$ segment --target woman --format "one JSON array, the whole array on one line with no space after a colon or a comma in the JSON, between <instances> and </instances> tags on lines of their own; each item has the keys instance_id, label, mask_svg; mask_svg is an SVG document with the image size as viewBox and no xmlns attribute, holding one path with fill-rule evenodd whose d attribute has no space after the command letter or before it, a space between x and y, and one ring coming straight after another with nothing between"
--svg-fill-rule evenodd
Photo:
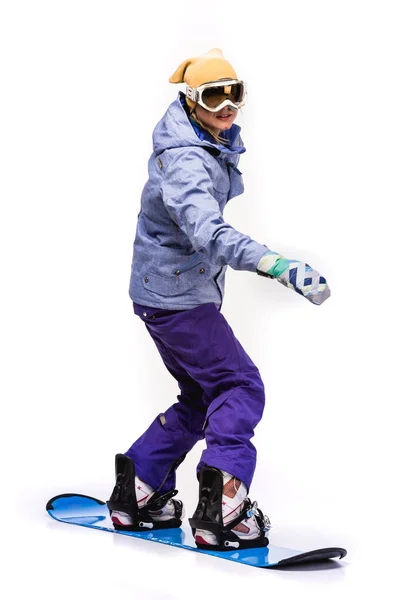
<instances>
[{"instance_id":1,"label":"woman","mask_svg":"<svg viewBox=\"0 0 400 600\"><path fill-rule=\"evenodd\" d=\"M204 55L184 61L170 79L170 83L186 83L186 94L180 93L155 128L153 135L153 152L149 162L149 178L143 190L134 246L130 291L135 313L141 318L154 341L167 369L178 382L180 393L175 404L159 416L125 454L116 455L116 484L108 504L115 528L138 530L175 527L182 525L183 503L175 498L175 470L198 441L205 438L206 446L198 466L199 504L190 522L197 547L218 549L243 548L268 545L269 519L247 497L256 465L256 450L251 442L255 427L262 417L265 399L263 383L257 368L240 344L220 311L224 293L224 278L227 267L254 272L275 279L303 295L314 304L320 304L331 295L326 280L304 263L286 259L233 228L223 220L223 210L229 200L243 192L242 176L237 167L240 155L245 151L235 119L246 98L245 85L218 48Z\"/></svg>"}]
</instances>

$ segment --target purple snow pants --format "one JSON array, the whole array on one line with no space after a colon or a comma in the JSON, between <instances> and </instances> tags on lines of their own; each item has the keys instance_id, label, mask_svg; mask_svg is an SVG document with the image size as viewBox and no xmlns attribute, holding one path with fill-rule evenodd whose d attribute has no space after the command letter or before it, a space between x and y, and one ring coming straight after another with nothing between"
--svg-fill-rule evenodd
<instances>
[{"instance_id":1,"label":"purple snow pants","mask_svg":"<svg viewBox=\"0 0 400 600\"><path fill-rule=\"evenodd\" d=\"M198 441L205 438L206 447L201 456L198 471L206 465L227 471L243 482L249 490L254 473L256 462L256 450L251 441L255 427L262 417L265 401L264 387L258 370L237 340L224 317L213 303L208 303L192 309L181 311L174 311L144 307L134 303L134 312L141 318L154 341L167 369L176 380L180 389L176 402L154 420L141 437L137 439L126 453L134 462L137 475L144 481L162 493L175 488L175 471L186 455Z\"/></svg>"}]
</instances>

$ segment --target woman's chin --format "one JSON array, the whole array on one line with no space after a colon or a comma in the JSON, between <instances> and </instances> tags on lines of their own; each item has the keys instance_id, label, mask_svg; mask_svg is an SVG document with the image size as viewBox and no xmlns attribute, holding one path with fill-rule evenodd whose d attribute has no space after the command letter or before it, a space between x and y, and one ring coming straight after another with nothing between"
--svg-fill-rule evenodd
<instances>
[{"instance_id":1,"label":"woman's chin","mask_svg":"<svg viewBox=\"0 0 400 600\"><path fill-rule=\"evenodd\" d=\"M224 131L230 129L233 123L234 122L228 121L230 122L220 122L218 123L218 127L220 131Z\"/></svg>"}]
</instances>

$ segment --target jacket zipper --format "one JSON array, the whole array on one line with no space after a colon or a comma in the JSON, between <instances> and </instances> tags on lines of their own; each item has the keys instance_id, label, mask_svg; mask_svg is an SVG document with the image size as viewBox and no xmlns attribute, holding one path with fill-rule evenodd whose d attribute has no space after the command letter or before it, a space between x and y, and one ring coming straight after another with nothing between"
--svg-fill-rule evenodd
<instances>
[{"instance_id":1,"label":"jacket zipper","mask_svg":"<svg viewBox=\"0 0 400 600\"><path fill-rule=\"evenodd\" d=\"M223 266L219 271L213 278L214 280L219 293L221 301L220 305L220 309L221 308L223 300L222 293L219 284L218 285L217 279L221 273L223 269Z\"/></svg>"},{"instance_id":2,"label":"jacket zipper","mask_svg":"<svg viewBox=\"0 0 400 600\"><path fill-rule=\"evenodd\" d=\"M174 270L175 275L177 270L181 273L186 271L193 266L195 266L196 262L201 262L201 258L197 252L189 261L185 263L181 266Z\"/></svg>"},{"instance_id":3,"label":"jacket zipper","mask_svg":"<svg viewBox=\"0 0 400 600\"><path fill-rule=\"evenodd\" d=\"M226 163L228 167L231 167L238 175L242 175L242 173L236 166L233 162L229 161L226 162Z\"/></svg>"}]
</instances>

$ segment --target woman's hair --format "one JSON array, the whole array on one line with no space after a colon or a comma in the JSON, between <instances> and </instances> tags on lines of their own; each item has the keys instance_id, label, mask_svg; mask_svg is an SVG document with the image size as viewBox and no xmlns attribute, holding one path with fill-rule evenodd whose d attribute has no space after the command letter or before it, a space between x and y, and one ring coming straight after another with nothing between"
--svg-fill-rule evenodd
<instances>
[{"instance_id":1,"label":"woman's hair","mask_svg":"<svg viewBox=\"0 0 400 600\"><path fill-rule=\"evenodd\" d=\"M205 124L199 118L195 112L195 106L190 112L190 117L198 124L208 133L214 138L216 142L222 144L226 145L228 142L228 140L220 135L216 133Z\"/></svg>"}]
</instances>

